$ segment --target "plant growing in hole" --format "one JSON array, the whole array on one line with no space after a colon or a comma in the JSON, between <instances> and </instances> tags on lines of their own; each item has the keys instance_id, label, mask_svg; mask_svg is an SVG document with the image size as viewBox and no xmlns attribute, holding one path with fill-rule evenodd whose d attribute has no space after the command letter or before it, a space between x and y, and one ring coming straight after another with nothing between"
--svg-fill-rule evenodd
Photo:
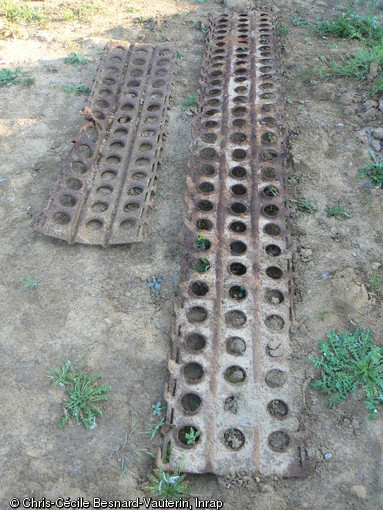
<instances>
[{"instance_id":1,"label":"plant growing in hole","mask_svg":"<svg viewBox=\"0 0 383 510\"><path fill-rule=\"evenodd\" d=\"M329 312L322 310L318 310L318 318L321 322L322 321L326 320L327 316L327 313Z\"/></svg>"},{"instance_id":2,"label":"plant growing in hole","mask_svg":"<svg viewBox=\"0 0 383 510\"><path fill-rule=\"evenodd\" d=\"M159 291L161 288L161 283L163 282L163 278L161 277L153 277L152 280L147 283L147 286L157 291Z\"/></svg>"},{"instance_id":3,"label":"plant growing in hole","mask_svg":"<svg viewBox=\"0 0 383 510\"><path fill-rule=\"evenodd\" d=\"M66 64L70 64L75 66L80 65L86 65L89 61L87 57L87 53L72 52L66 57L65 57L64 61Z\"/></svg>"},{"instance_id":4,"label":"plant growing in hole","mask_svg":"<svg viewBox=\"0 0 383 510\"><path fill-rule=\"evenodd\" d=\"M197 93L192 93L194 94L189 94L187 99L181 101L181 105L185 107L188 107L195 106L197 101Z\"/></svg>"},{"instance_id":5,"label":"plant growing in hole","mask_svg":"<svg viewBox=\"0 0 383 510\"><path fill-rule=\"evenodd\" d=\"M195 263L193 269L200 272L205 272L209 270L210 268L211 267L209 262L203 257L202 257L197 261Z\"/></svg>"},{"instance_id":6,"label":"plant growing in hole","mask_svg":"<svg viewBox=\"0 0 383 510\"><path fill-rule=\"evenodd\" d=\"M273 96L273 94L271 93L266 93L261 96L265 99L271 99Z\"/></svg>"},{"instance_id":7,"label":"plant growing in hole","mask_svg":"<svg viewBox=\"0 0 383 510\"><path fill-rule=\"evenodd\" d=\"M359 176L361 179L369 177L369 179L366 184L370 187L376 186L378 188L383 188L383 163L378 160L375 155L371 149L369 149L369 152L372 162L366 162L366 168L359 172Z\"/></svg>"},{"instance_id":8,"label":"plant growing in hole","mask_svg":"<svg viewBox=\"0 0 383 510\"><path fill-rule=\"evenodd\" d=\"M70 85L63 83L62 85L65 92L69 94L74 94L79 95L83 94L87 96L89 95L90 91L90 89L84 85Z\"/></svg>"},{"instance_id":9,"label":"plant growing in hole","mask_svg":"<svg viewBox=\"0 0 383 510\"><path fill-rule=\"evenodd\" d=\"M329 396L329 408L337 404L343 399L347 399L350 393L354 392L361 386L365 393L365 405L371 419L377 418L378 411L383 401L383 347L372 344L373 339L370 330L359 331L357 328L353 333L343 332L336 334L334 330L328 333L328 342L319 341L321 357L308 356L316 368L321 370L321 378L314 381L312 387Z\"/></svg>"},{"instance_id":10,"label":"plant growing in hole","mask_svg":"<svg viewBox=\"0 0 383 510\"><path fill-rule=\"evenodd\" d=\"M191 490L187 481L185 481L185 475L181 474L182 464L172 473L163 471L162 469L155 469L154 474L150 476L151 485L150 485L145 488L151 497L160 499L161 500L182 500L190 496Z\"/></svg>"},{"instance_id":11,"label":"plant growing in hole","mask_svg":"<svg viewBox=\"0 0 383 510\"><path fill-rule=\"evenodd\" d=\"M152 410L153 417L154 416L160 416L163 410L164 411L166 409L166 405L162 405L160 401L156 402L158 403L152 405L153 412Z\"/></svg>"},{"instance_id":12,"label":"plant growing in hole","mask_svg":"<svg viewBox=\"0 0 383 510\"><path fill-rule=\"evenodd\" d=\"M20 279L25 282L18 291L20 292L24 290L34 291L38 292L39 287L42 280L39 280L35 275L31 274L29 277L25 277L21 278Z\"/></svg>"},{"instance_id":13,"label":"plant growing in hole","mask_svg":"<svg viewBox=\"0 0 383 510\"><path fill-rule=\"evenodd\" d=\"M344 209L344 207L340 205L335 205L334 207L330 208L328 208L327 213L327 217L336 216L345 216L343 217L349 218L350 216Z\"/></svg>"},{"instance_id":14,"label":"plant growing in hole","mask_svg":"<svg viewBox=\"0 0 383 510\"><path fill-rule=\"evenodd\" d=\"M275 140L275 135L273 133L269 132L266 135L266 137L267 141L271 143L272 142Z\"/></svg>"},{"instance_id":15,"label":"plant growing in hole","mask_svg":"<svg viewBox=\"0 0 383 510\"><path fill-rule=\"evenodd\" d=\"M374 291L383 285L383 278L375 271L374 271L369 279L368 283L371 290Z\"/></svg>"},{"instance_id":16,"label":"plant growing in hole","mask_svg":"<svg viewBox=\"0 0 383 510\"><path fill-rule=\"evenodd\" d=\"M59 424L62 429L72 417L79 424L83 423L88 430L93 429L96 425L96 418L103 415L98 403L107 400L107 394L111 388L107 385L103 385L99 386L97 381L101 378L101 374L96 374L89 376L78 370L75 363L71 363L68 359L61 368L52 370L46 375L52 382L54 386L58 385L65 387L68 397L65 401L64 408L64 415Z\"/></svg>"},{"instance_id":17,"label":"plant growing in hole","mask_svg":"<svg viewBox=\"0 0 383 510\"><path fill-rule=\"evenodd\" d=\"M203 234L199 234L197 239L195 242L195 244L196 248L197 248L204 251L208 249L210 245L210 243L205 237Z\"/></svg>"},{"instance_id":18,"label":"plant growing in hole","mask_svg":"<svg viewBox=\"0 0 383 510\"><path fill-rule=\"evenodd\" d=\"M245 288L243 286L239 286L238 298L241 299L245 297Z\"/></svg>"},{"instance_id":19,"label":"plant growing in hole","mask_svg":"<svg viewBox=\"0 0 383 510\"><path fill-rule=\"evenodd\" d=\"M29 73L21 72L19 67L14 71L4 68L0 72L0 88L4 87L8 87L15 84L20 83L28 86L34 84L35 80Z\"/></svg>"},{"instance_id":20,"label":"plant growing in hole","mask_svg":"<svg viewBox=\"0 0 383 510\"><path fill-rule=\"evenodd\" d=\"M185 433L185 438L187 441L187 445L192 445L196 444L196 442L200 434L200 431L195 429L192 427L190 427L190 431Z\"/></svg>"},{"instance_id":21,"label":"plant growing in hole","mask_svg":"<svg viewBox=\"0 0 383 510\"><path fill-rule=\"evenodd\" d=\"M262 34L261 39L262 44L266 44L270 42L270 40L267 36L263 35Z\"/></svg>"}]
</instances>

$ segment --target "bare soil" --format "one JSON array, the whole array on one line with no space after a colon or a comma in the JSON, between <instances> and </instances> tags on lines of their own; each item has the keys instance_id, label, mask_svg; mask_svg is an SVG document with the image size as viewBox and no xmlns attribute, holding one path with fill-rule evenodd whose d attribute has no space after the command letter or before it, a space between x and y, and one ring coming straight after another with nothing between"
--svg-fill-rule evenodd
<instances>
[{"instance_id":1,"label":"bare soil","mask_svg":"<svg viewBox=\"0 0 383 510\"><path fill-rule=\"evenodd\" d=\"M198 77L204 49L204 35L199 26L208 24L208 17L225 11L223 3L207 0L201 4L191 0L137 0L130 2L111 0L88 22L75 20L25 26L20 35L0 40L0 68L20 68L36 77L34 86L17 85L0 89L0 179L1 242L0 247L0 334L0 507L6 509L10 497L131 499L143 496L154 461L138 448L154 450L162 442L158 433L152 442L144 433L157 423L150 406L162 399L162 390L167 377L167 358L182 248L177 238L182 226L192 108L181 107L180 102L198 89ZM335 17L337 1L284 1L272 6L279 22L289 27L289 33L281 39L282 61L286 74L287 120L295 197L309 200L317 211L313 214L297 211L294 216L296 287L295 320L292 327L293 363L302 394L300 430L306 434L308 453L316 463L313 474L305 480L254 479L245 472L235 473L225 479L213 476L189 476L194 493L203 498L224 500L226 509L284 510L288 509L377 510L383 508L382 455L383 439L382 420L368 421L361 391L329 410L326 398L309 387L315 371L307 355L317 354L317 342L330 329L370 328L377 343L382 343L381 290L372 290L368 282L374 270L382 274L382 190L364 189L356 171L365 164L370 143L378 153L381 142L372 136L373 129L382 124L383 105L368 98L369 84L343 80L322 83L315 79L303 79L319 62L318 55L330 56L352 51L356 43L308 36L305 27L296 27L289 21L305 7L307 20ZM58 172L60 159L81 125L80 111L86 99L62 91L62 82L91 86L100 53L110 39L126 42L171 40L179 53L177 61L162 164L156 198L144 244L111 248L74 246L31 233ZM103 415L91 432L73 422L62 430L57 426L62 414L63 389L52 387L45 374L61 364L62 356L75 358L82 353L87 371L102 373L102 380L112 387ZM118 458L110 455L116 444L122 444L133 418L138 426L128 441L127 472L122 475ZM71 51L87 52L91 61L87 65L74 67L63 62ZM38 291L19 291L23 278L33 274L42 281ZM341 203L351 218L327 217L327 208ZM165 278L157 294L146 285L155 275ZM58 8L62 2L47 0L44 5ZM226 402L229 410L236 412L237 402ZM237 446L240 436L226 439ZM138 10L129 14L128 4Z\"/></svg>"}]
</instances>

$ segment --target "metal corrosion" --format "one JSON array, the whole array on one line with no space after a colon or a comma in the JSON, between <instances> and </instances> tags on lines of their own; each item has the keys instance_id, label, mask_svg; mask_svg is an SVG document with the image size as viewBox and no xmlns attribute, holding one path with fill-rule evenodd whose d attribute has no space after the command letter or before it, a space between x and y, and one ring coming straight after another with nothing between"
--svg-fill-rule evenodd
<instances>
[{"instance_id":1,"label":"metal corrosion","mask_svg":"<svg viewBox=\"0 0 383 510\"><path fill-rule=\"evenodd\" d=\"M283 123L284 98L277 39L269 14L262 12L247 14L225 14L212 22L201 74L198 113L194 124L183 244L186 252L182 268L180 289L181 299L177 310L168 365L170 379L164 388L167 407L163 449L157 456L157 465L163 469L176 469L181 463L185 472L227 474L242 470L256 474L288 477L304 476L308 469L303 441L298 434L297 384L289 368L289 328L292 316L292 269L287 190L287 167Z\"/></svg>"},{"instance_id":2,"label":"metal corrosion","mask_svg":"<svg viewBox=\"0 0 383 510\"><path fill-rule=\"evenodd\" d=\"M101 60L91 92L83 112L86 123L82 126L71 151L63 157L61 169L45 209L35 230L40 233L65 240L71 243L98 244L103 246L137 242L141 240L148 209L152 202L162 143L174 63L174 49L168 44L149 45L139 43L127 48L112 42L107 47Z\"/></svg>"}]
</instances>

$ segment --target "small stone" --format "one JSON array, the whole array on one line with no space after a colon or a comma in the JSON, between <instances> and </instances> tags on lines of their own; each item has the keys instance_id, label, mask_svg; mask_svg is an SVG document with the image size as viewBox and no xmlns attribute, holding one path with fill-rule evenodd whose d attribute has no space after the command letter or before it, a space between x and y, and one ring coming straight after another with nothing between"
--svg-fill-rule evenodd
<instances>
[{"instance_id":1,"label":"small stone","mask_svg":"<svg viewBox=\"0 0 383 510\"><path fill-rule=\"evenodd\" d=\"M372 139L370 143L371 147L377 152L380 152L381 147L381 143L377 140Z\"/></svg>"},{"instance_id":2,"label":"small stone","mask_svg":"<svg viewBox=\"0 0 383 510\"><path fill-rule=\"evenodd\" d=\"M369 73L367 77L367 80L370 82L374 81L378 76L381 69L378 62L377 61L373 61L370 65L370 69Z\"/></svg>"},{"instance_id":3,"label":"small stone","mask_svg":"<svg viewBox=\"0 0 383 510\"><path fill-rule=\"evenodd\" d=\"M374 271L378 270L381 266L381 263L377 262L373 262L371 265L371 269Z\"/></svg>"},{"instance_id":4,"label":"small stone","mask_svg":"<svg viewBox=\"0 0 383 510\"><path fill-rule=\"evenodd\" d=\"M374 137L378 139L383 139L383 127L379 127L379 128L374 129L373 134Z\"/></svg>"},{"instance_id":5,"label":"small stone","mask_svg":"<svg viewBox=\"0 0 383 510\"><path fill-rule=\"evenodd\" d=\"M258 477L255 478L255 479L257 483L260 483L261 479Z\"/></svg>"},{"instance_id":6,"label":"small stone","mask_svg":"<svg viewBox=\"0 0 383 510\"><path fill-rule=\"evenodd\" d=\"M366 499L367 495L366 487L363 485L356 485L352 487L351 490L359 499Z\"/></svg>"},{"instance_id":7,"label":"small stone","mask_svg":"<svg viewBox=\"0 0 383 510\"><path fill-rule=\"evenodd\" d=\"M332 454L329 452L328 452L324 455L324 459L327 461L328 461L332 458Z\"/></svg>"},{"instance_id":8,"label":"small stone","mask_svg":"<svg viewBox=\"0 0 383 510\"><path fill-rule=\"evenodd\" d=\"M379 101L379 109L382 113L383 111L383 98L380 98Z\"/></svg>"},{"instance_id":9,"label":"small stone","mask_svg":"<svg viewBox=\"0 0 383 510\"><path fill-rule=\"evenodd\" d=\"M360 423L357 419L353 418L355 419L352 419L351 424L353 428L354 429L358 429L360 427Z\"/></svg>"}]
</instances>

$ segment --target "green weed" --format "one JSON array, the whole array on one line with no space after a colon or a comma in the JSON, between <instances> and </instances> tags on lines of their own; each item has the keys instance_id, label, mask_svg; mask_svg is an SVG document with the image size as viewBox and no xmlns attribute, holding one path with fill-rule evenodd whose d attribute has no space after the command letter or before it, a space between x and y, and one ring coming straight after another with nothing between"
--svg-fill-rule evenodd
<instances>
[{"instance_id":1,"label":"green weed","mask_svg":"<svg viewBox=\"0 0 383 510\"><path fill-rule=\"evenodd\" d=\"M314 207L309 201L304 198L296 200L297 199L290 199L290 203L291 203L295 204L296 208L301 211L304 212L308 212L306 213L312 214L316 211Z\"/></svg>"},{"instance_id":2,"label":"green weed","mask_svg":"<svg viewBox=\"0 0 383 510\"><path fill-rule=\"evenodd\" d=\"M145 431L145 434L149 436L151 440L153 440L156 434L160 429L165 422L165 418L163 416L158 423L154 425L152 429Z\"/></svg>"},{"instance_id":3,"label":"green weed","mask_svg":"<svg viewBox=\"0 0 383 510\"><path fill-rule=\"evenodd\" d=\"M383 93L383 74L381 74L377 79L373 81L370 96L378 95L382 95Z\"/></svg>"},{"instance_id":4,"label":"green weed","mask_svg":"<svg viewBox=\"0 0 383 510\"><path fill-rule=\"evenodd\" d=\"M322 310L318 310L318 318L320 321L324 321L327 317L327 313L329 312Z\"/></svg>"},{"instance_id":5,"label":"green weed","mask_svg":"<svg viewBox=\"0 0 383 510\"><path fill-rule=\"evenodd\" d=\"M53 370L46 375L52 382L54 386L59 385L65 387L68 397L65 401L64 406L64 415L59 424L62 429L69 421L72 417L79 424L83 423L86 429L92 429L96 424L96 418L103 415L98 403L107 400L107 394L111 388L107 385L103 385L99 386L97 381L101 378L101 374L96 374L89 376L82 372L79 372L75 364L67 360L61 368Z\"/></svg>"},{"instance_id":6,"label":"green weed","mask_svg":"<svg viewBox=\"0 0 383 510\"><path fill-rule=\"evenodd\" d=\"M199 272L205 272L209 270L210 268L211 267L209 262L203 257L202 257L197 261L196 261L193 267L193 269Z\"/></svg>"},{"instance_id":7,"label":"green weed","mask_svg":"<svg viewBox=\"0 0 383 510\"><path fill-rule=\"evenodd\" d=\"M184 480L185 476L181 472L181 464L173 473L164 471L160 469L154 469L154 475L150 476L151 485L147 486L146 490L151 497L162 500L169 500L173 501L178 500L182 500L190 496L191 490L187 481Z\"/></svg>"},{"instance_id":8,"label":"green weed","mask_svg":"<svg viewBox=\"0 0 383 510\"><path fill-rule=\"evenodd\" d=\"M0 88L9 86L14 84L21 83L25 85L30 85L34 83L34 78L28 73L20 72L20 68L18 68L14 71L4 68L0 72Z\"/></svg>"},{"instance_id":9,"label":"green weed","mask_svg":"<svg viewBox=\"0 0 383 510\"><path fill-rule=\"evenodd\" d=\"M79 95L83 94L87 96L88 96L90 92L90 88L83 86L85 85L70 85L63 83L63 89L66 93Z\"/></svg>"},{"instance_id":10,"label":"green weed","mask_svg":"<svg viewBox=\"0 0 383 510\"><path fill-rule=\"evenodd\" d=\"M154 416L160 416L163 410L164 411L166 409L166 405L162 405L160 401L159 400L156 404L152 405L153 412L152 410L153 417Z\"/></svg>"},{"instance_id":11,"label":"green weed","mask_svg":"<svg viewBox=\"0 0 383 510\"><path fill-rule=\"evenodd\" d=\"M372 291L374 291L378 288L383 285L383 278L375 271L374 271L371 276L368 283Z\"/></svg>"},{"instance_id":12,"label":"green weed","mask_svg":"<svg viewBox=\"0 0 383 510\"><path fill-rule=\"evenodd\" d=\"M375 155L371 149L369 149L369 153L372 161L366 163L366 168L359 172L359 178L363 179L368 178L367 184L371 186L375 186L378 188L383 188L383 163L378 160Z\"/></svg>"},{"instance_id":13,"label":"green weed","mask_svg":"<svg viewBox=\"0 0 383 510\"><path fill-rule=\"evenodd\" d=\"M18 23L23 21L31 23L34 22L40 22L44 20L44 11L37 7L33 7L27 4L23 3L13 0L0 0L0 16L6 18L10 22Z\"/></svg>"},{"instance_id":14,"label":"green weed","mask_svg":"<svg viewBox=\"0 0 383 510\"><path fill-rule=\"evenodd\" d=\"M184 58L185 54L183 51L176 51L176 55L178 59L180 59Z\"/></svg>"},{"instance_id":15,"label":"green weed","mask_svg":"<svg viewBox=\"0 0 383 510\"><path fill-rule=\"evenodd\" d=\"M66 57L65 57L64 61L66 64L70 64L75 66L80 65L84 65L88 63L89 61L86 53L72 52Z\"/></svg>"},{"instance_id":16,"label":"green weed","mask_svg":"<svg viewBox=\"0 0 383 510\"><path fill-rule=\"evenodd\" d=\"M195 245L197 249L204 251L205 251L210 248L211 244L211 243L208 239L207 240L203 234L199 234L197 240L195 241Z\"/></svg>"},{"instance_id":17,"label":"green weed","mask_svg":"<svg viewBox=\"0 0 383 510\"><path fill-rule=\"evenodd\" d=\"M350 216L344 209L344 207L340 205L335 205L334 207L330 208L327 209L327 217L336 216L343 216L347 218L351 217Z\"/></svg>"},{"instance_id":18,"label":"green weed","mask_svg":"<svg viewBox=\"0 0 383 510\"><path fill-rule=\"evenodd\" d=\"M303 26L307 26L308 24L308 22L304 19L302 17L298 16L299 17L294 17L290 19L290 22L295 26L299 27Z\"/></svg>"},{"instance_id":19,"label":"green weed","mask_svg":"<svg viewBox=\"0 0 383 510\"><path fill-rule=\"evenodd\" d=\"M39 287L42 280L40 280L35 276L32 274L28 277L24 277L20 279L25 282L19 290L19 292L23 291L24 290L34 291L34 289L37 293Z\"/></svg>"},{"instance_id":20,"label":"green weed","mask_svg":"<svg viewBox=\"0 0 383 510\"><path fill-rule=\"evenodd\" d=\"M282 25L278 25L277 28L277 30L278 36L282 37L287 35L289 31L288 27Z\"/></svg>"},{"instance_id":21,"label":"green weed","mask_svg":"<svg viewBox=\"0 0 383 510\"><path fill-rule=\"evenodd\" d=\"M351 39L365 39L379 41L383 38L383 28L381 23L376 16L366 16L357 12L352 8L348 8L346 12L342 12L335 21L325 20L315 23L312 27L313 31L321 35L326 34L330 34L340 38Z\"/></svg>"},{"instance_id":22,"label":"green weed","mask_svg":"<svg viewBox=\"0 0 383 510\"><path fill-rule=\"evenodd\" d=\"M185 107L188 107L195 106L197 101L197 93L192 93L194 94L189 94L187 99L181 101L181 105Z\"/></svg>"},{"instance_id":23,"label":"green weed","mask_svg":"<svg viewBox=\"0 0 383 510\"><path fill-rule=\"evenodd\" d=\"M187 445L194 445L198 439L198 438L200 435L200 431L195 429L192 427L190 427L190 431L185 433L185 438L187 441Z\"/></svg>"},{"instance_id":24,"label":"green weed","mask_svg":"<svg viewBox=\"0 0 383 510\"><path fill-rule=\"evenodd\" d=\"M125 9L127 13L133 13L138 11L139 9L136 8L132 6L127 5Z\"/></svg>"},{"instance_id":25,"label":"green weed","mask_svg":"<svg viewBox=\"0 0 383 510\"><path fill-rule=\"evenodd\" d=\"M357 328L353 333L343 332L337 334L333 331L328 332L328 341L319 341L321 357L308 356L316 368L321 370L321 378L314 381L312 387L329 396L329 408L337 404L343 399L347 399L350 393L354 392L361 386L365 393L365 404L369 414L369 418L373 419L377 417L377 413L383 401L383 347L372 344L373 339L370 330L359 331Z\"/></svg>"}]
</instances>

